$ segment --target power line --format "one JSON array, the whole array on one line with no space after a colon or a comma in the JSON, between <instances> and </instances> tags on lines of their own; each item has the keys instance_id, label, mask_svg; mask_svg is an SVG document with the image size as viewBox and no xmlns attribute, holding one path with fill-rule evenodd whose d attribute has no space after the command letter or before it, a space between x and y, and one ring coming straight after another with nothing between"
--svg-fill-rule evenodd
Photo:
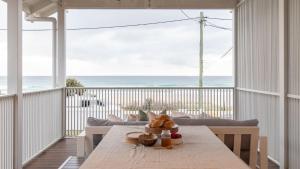
<instances>
[{"instance_id":1,"label":"power line","mask_svg":"<svg viewBox=\"0 0 300 169\"><path fill-rule=\"evenodd\" d=\"M83 30L102 29L107 29L116 28L133 27L144 26L153 25L162 24L178 22L186 21L196 19L200 17L196 17L192 18L180 19L174 20L162 21L146 23L135 24L123 25L112 26L102 27L86 28L71 28L67 30L82 30L85 29Z\"/></svg>"},{"instance_id":2,"label":"power line","mask_svg":"<svg viewBox=\"0 0 300 169\"><path fill-rule=\"evenodd\" d=\"M217 20L231 21L232 19L227 18L223 18L209 17L205 17L206 19Z\"/></svg>"},{"instance_id":3,"label":"power line","mask_svg":"<svg viewBox=\"0 0 300 169\"><path fill-rule=\"evenodd\" d=\"M230 28L225 27L217 25L211 22L207 21L208 24L205 25L208 26L220 29L232 31L232 29Z\"/></svg>"},{"instance_id":4,"label":"power line","mask_svg":"<svg viewBox=\"0 0 300 169\"><path fill-rule=\"evenodd\" d=\"M226 56L232 51L233 47L231 47L227 50L226 51L226 52L216 59L212 60L208 61L210 60L205 60L206 63L216 61L218 61L222 59Z\"/></svg>"},{"instance_id":5,"label":"power line","mask_svg":"<svg viewBox=\"0 0 300 169\"><path fill-rule=\"evenodd\" d=\"M153 25L170 23L186 21L191 20L199 22L201 18L199 17L191 17L188 15L182 10L180 10L182 13L186 18L185 19L181 19L162 21L146 23L133 24L123 25L110 26L98 27L85 27L73 28L65 29L71 31L86 30L90 30L107 29L122 28L131 27L146 26ZM23 31L31 32L35 31L37 32L48 31L52 31L52 29L23 29ZM205 26L209 26L221 29L233 31L229 28L222 27L214 24L213 25L210 21L210 25L205 24L207 25ZM210 19L226 20L230 20L232 19L218 18L205 17L203 18ZM0 28L0 31L6 31L8 30L4 28Z\"/></svg>"},{"instance_id":6,"label":"power line","mask_svg":"<svg viewBox=\"0 0 300 169\"><path fill-rule=\"evenodd\" d=\"M209 62L217 61L225 57L226 56L232 51L233 47L231 47L227 50L225 50L227 51L223 54L217 59L209 61L207 60L205 61L206 63Z\"/></svg>"},{"instance_id":7,"label":"power line","mask_svg":"<svg viewBox=\"0 0 300 169\"><path fill-rule=\"evenodd\" d=\"M232 31L230 28L226 28L214 25L212 25L206 24L206 26L212 27L225 30Z\"/></svg>"},{"instance_id":8,"label":"power line","mask_svg":"<svg viewBox=\"0 0 300 169\"><path fill-rule=\"evenodd\" d=\"M226 20L230 20L232 19L219 18L203 17L203 18L200 18L200 20L193 20L199 23L201 19L203 21L205 22L205 25L206 26L208 26L224 30L226 30L233 31L229 28L223 27L210 22L206 20L207 19L213 19ZM181 10L181 12L185 17L190 19L191 18L185 11L181 9L180 12ZM208 23L210 24L206 24L206 23ZM202 19L204 18L205 18L206 19Z\"/></svg>"},{"instance_id":9,"label":"power line","mask_svg":"<svg viewBox=\"0 0 300 169\"><path fill-rule=\"evenodd\" d=\"M187 21L189 20L200 19L200 17L195 17L191 18L179 19L174 20L160 21L156 22L142 23L137 24L119 25L112 26L94 27L88 27L70 28L65 30L67 30L71 31L84 30L91 30L106 29L123 28L130 27L147 26L151 25L164 24L178 22ZM50 31L53 29L25 29L22 31ZM6 29L0 29L2 31L8 30Z\"/></svg>"},{"instance_id":10,"label":"power line","mask_svg":"<svg viewBox=\"0 0 300 169\"><path fill-rule=\"evenodd\" d=\"M233 19L228 18L224 18L212 17L207 17L207 16L203 18L207 19L216 20L231 21ZM193 18L189 16L185 11L181 9L180 12L187 18Z\"/></svg>"},{"instance_id":11,"label":"power line","mask_svg":"<svg viewBox=\"0 0 300 169\"><path fill-rule=\"evenodd\" d=\"M234 48L232 47L226 51L219 59L220 59L224 58L228 53L229 55L229 52Z\"/></svg>"},{"instance_id":12,"label":"power line","mask_svg":"<svg viewBox=\"0 0 300 169\"><path fill-rule=\"evenodd\" d=\"M187 18L191 19L191 18L185 11L181 9L180 12ZM197 22L198 24L200 20L194 20L193 18L193 21Z\"/></svg>"}]
</instances>

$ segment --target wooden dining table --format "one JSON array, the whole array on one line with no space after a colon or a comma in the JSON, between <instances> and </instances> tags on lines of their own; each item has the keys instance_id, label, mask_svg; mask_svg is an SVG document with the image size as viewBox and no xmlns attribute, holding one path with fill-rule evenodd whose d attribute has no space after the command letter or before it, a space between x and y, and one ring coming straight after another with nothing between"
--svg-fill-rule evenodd
<instances>
[{"instance_id":1,"label":"wooden dining table","mask_svg":"<svg viewBox=\"0 0 300 169\"><path fill-rule=\"evenodd\" d=\"M126 140L126 132L144 131L144 126L113 126L110 130L99 144L86 160L80 168L81 169L249 169L248 165L246 164L229 149L226 146L207 126L180 126L179 131L183 136L183 144L175 146L171 149L160 148L159 143L152 147L147 147L140 145L129 144Z\"/></svg>"}]
</instances>

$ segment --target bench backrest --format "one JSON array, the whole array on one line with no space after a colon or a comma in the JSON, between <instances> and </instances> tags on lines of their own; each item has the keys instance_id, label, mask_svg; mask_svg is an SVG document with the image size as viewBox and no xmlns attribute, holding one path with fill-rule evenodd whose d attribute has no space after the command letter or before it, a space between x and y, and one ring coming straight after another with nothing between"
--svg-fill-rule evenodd
<instances>
[{"instance_id":1,"label":"bench backrest","mask_svg":"<svg viewBox=\"0 0 300 169\"><path fill-rule=\"evenodd\" d=\"M219 138L222 141L231 149L232 149L235 154L239 157L243 159L252 169L256 169L257 158L257 154L259 138L259 128L257 127L229 127L223 126L221 127L209 127ZM241 152L246 151L247 151L249 158L245 157L250 161L246 161L244 160L246 159L241 157Z\"/></svg>"}]
</instances>

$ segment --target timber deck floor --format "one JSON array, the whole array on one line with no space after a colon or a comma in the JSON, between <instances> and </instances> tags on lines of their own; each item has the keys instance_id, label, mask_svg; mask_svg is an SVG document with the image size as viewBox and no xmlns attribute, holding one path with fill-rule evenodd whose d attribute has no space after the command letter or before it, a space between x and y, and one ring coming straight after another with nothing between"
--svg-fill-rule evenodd
<instances>
[{"instance_id":1,"label":"timber deck floor","mask_svg":"<svg viewBox=\"0 0 300 169\"><path fill-rule=\"evenodd\" d=\"M76 139L74 138L67 138L59 141L34 159L27 165L23 168L26 169L58 169L64 162L66 160L71 156L76 156Z\"/></svg>"},{"instance_id":2,"label":"timber deck floor","mask_svg":"<svg viewBox=\"0 0 300 169\"><path fill-rule=\"evenodd\" d=\"M65 166L61 169L79 169L80 165L85 161L81 158L77 158L76 155L76 139L74 138L66 138L61 140L52 146L37 157L24 167L24 169L57 169L68 159L69 159L65 164ZM269 161L269 169L279 169L279 167L275 164L273 162Z\"/></svg>"}]
</instances>

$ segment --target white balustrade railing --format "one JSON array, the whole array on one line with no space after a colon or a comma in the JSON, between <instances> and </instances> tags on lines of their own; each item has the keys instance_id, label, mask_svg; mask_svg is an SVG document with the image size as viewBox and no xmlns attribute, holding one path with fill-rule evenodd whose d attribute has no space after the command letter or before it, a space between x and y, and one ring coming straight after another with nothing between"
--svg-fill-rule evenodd
<instances>
[{"instance_id":1,"label":"white balustrade railing","mask_svg":"<svg viewBox=\"0 0 300 169\"><path fill-rule=\"evenodd\" d=\"M23 160L24 164L29 161L45 149L50 145L63 137L63 121L64 101L64 94L63 89L54 89L50 90L32 92L23 94L23 156Z\"/></svg>"},{"instance_id":2,"label":"white balustrade railing","mask_svg":"<svg viewBox=\"0 0 300 169\"><path fill-rule=\"evenodd\" d=\"M125 120L129 114L137 114L138 110L141 109L157 113L165 109L170 116L174 112L183 112L194 118L217 118L234 119L233 108L233 88L67 88L65 89L54 89L27 93L23 93L23 164L25 164L51 145L64 136L75 136L84 129L87 117L93 117L105 119L111 114L115 115ZM15 95L9 96L0 96L0 168L13 169L13 148L14 106Z\"/></svg>"},{"instance_id":3,"label":"white balustrade railing","mask_svg":"<svg viewBox=\"0 0 300 169\"><path fill-rule=\"evenodd\" d=\"M172 112L182 112L193 118L215 118L232 119L234 118L233 109L233 88L181 88L175 87L177 88L66 88L65 92L66 98L66 135L74 136L83 130L86 124L86 119L89 117L94 117L103 119L107 119L108 115L113 114L125 120L129 114L137 114L139 109L150 111L157 113L165 109L166 109L168 114L172 115Z\"/></svg>"},{"instance_id":4,"label":"white balustrade railing","mask_svg":"<svg viewBox=\"0 0 300 169\"><path fill-rule=\"evenodd\" d=\"M13 131L14 111L14 96L12 95L10 96L0 96L0 168L3 169L13 169Z\"/></svg>"}]
</instances>

